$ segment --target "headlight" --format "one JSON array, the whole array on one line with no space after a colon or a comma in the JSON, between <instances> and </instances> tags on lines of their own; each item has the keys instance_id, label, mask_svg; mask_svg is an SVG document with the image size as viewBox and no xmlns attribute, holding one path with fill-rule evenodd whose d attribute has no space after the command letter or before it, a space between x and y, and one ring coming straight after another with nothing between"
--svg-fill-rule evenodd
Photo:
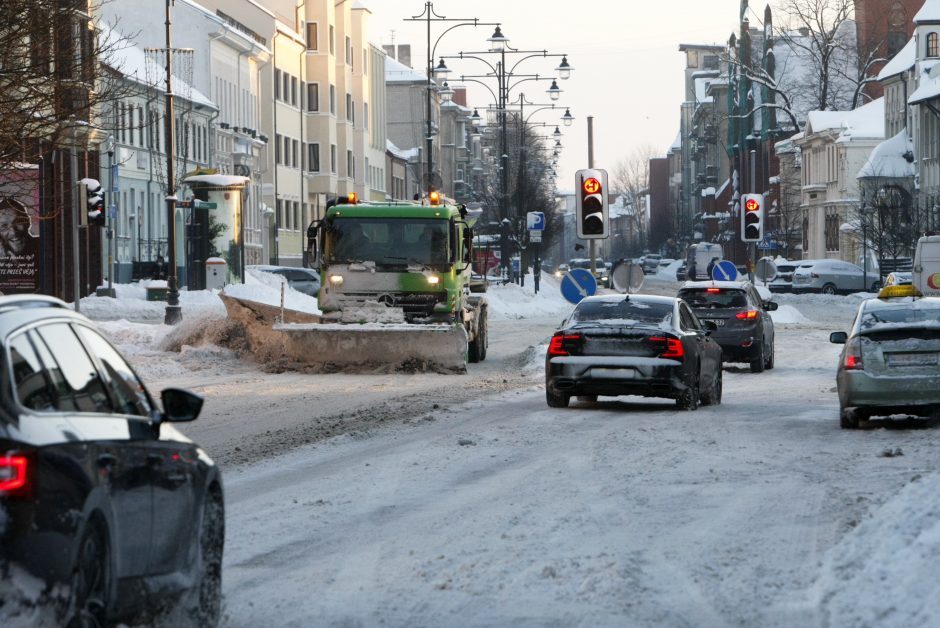
<instances>
[{"instance_id":1,"label":"headlight","mask_svg":"<svg viewBox=\"0 0 940 628\"><path fill-rule=\"evenodd\" d=\"M343 285L344 279L342 275L331 275L329 278L330 283L335 286Z\"/></svg>"},{"instance_id":2,"label":"headlight","mask_svg":"<svg viewBox=\"0 0 940 628\"><path fill-rule=\"evenodd\" d=\"M432 275L427 277L427 279L428 283L432 285L436 285L440 283L441 279L440 277L435 275Z\"/></svg>"}]
</instances>

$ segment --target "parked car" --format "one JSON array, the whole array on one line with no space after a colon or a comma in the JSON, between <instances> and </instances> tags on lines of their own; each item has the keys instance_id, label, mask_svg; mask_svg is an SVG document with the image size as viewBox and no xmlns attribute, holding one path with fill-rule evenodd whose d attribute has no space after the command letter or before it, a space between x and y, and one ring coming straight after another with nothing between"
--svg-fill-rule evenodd
<instances>
[{"instance_id":1,"label":"parked car","mask_svg":"<svg viewBox=\"0 0 940 628\"><path fill-rule=\"evenodd\" d=\"M751 371L757 373L774 368L775 356L774 344L775 330L769 312L777 309L776 303L762 299L753 285L745 281L722 282L718 281L686 282L679 290L678 297L687 302L700 320L713 322L717 329L711 337L721 346L725 362L748 362Z\"/></svg>"},{"instance_id":2,"label":"parked car","mask_svg":"<svg viewBox=\"0 0 940 628\"><path fill-rule=\"evenodd\" d=\"M675 298L634 294L626 297L618 294L587 297L578 304L551 339L545 360L546 398L549 407L566 407L574 394L586 401L596 400L597 396L635 395L676 399L678 408L694 411L700 403L707 405L720 403L722 392L722 358L720 346L709 336L715 328L712 324L702 324L684 302Z\"/></svg>"},{"instance_id":3,"label":"parked car","mask_svg":"<svg viewBox=\"0 0 940 628\"><path fill-rule=\"evenodd\" d=\"M642 260L641 265L644 273L648 274L657 273L662 256L658 254L647 254Z\"/></svg>"},{"instance_id":4,"label":"parked car","mask_svg":"<svg viewBox=\"0 0 940 628\"><path fill-rule=\"evenodd\" d=\"M864 273L862 268L851 263L835 259L825 259L821 260L805 260L794 270L792 278L792 289L794 293L816 292L825 294L848 293L866 291L877 292L880 285L880 280L877 273Z\"/></svg>"},{"instance_id":5,"label":"parked car","mask_svg":"<svg viewBox=\"0 0 940 628\"><path fill-rule=\"evenodd\" d=\"M163 390L161 411L135 372L90 321L54 298L30 295L0 297L0 338L2 342L0 404L0 565L13 562L46 583L46 592L66 591L67 598L54 605L61 626L109 626L125 620L128 624L157 610L177 613L176 625L216 625L220 612L221 567L224 535L224 505L221 473L205 452L175 429L174 424L195 420L204 402L200 396L178 389Z\"/></svg>"},{"instance_id":6,"label":"parked car","mask_svg":"<svg viewBox=\"0 0 940 628\"><path fill-rule=\"evenodd\" d=\"M777 273L774 279L767 284L767 288L772 292L777 293L792 292L792 283L793 273L801 262L781 262L776 264Z\"/></svg>"},{"instance_id":7,"label":"parked car","mask_svg":"<svg viewBox=\"0 0 940 628\"><path fill-rule=\"evenodd\" d=\"M940 297L919 298L909 297L867 299L861 303L851 332L832 332L830 342L844 345L839 361L836 378L840 405L840 426L845 429L857 429L861 421L875 415L903 414L928 415L940 410ZM899 295L898 285L884 290ZM907 294L914 294L913 285Z\"/></svg>"},{"instance_id":8,"label":"parked car","mask_svg":"<svg viewBox=\"0 0 940 628\"><path fill-rule=\"evenodd\" d=\"M261 265L249 266L248 268L270 273L284 277L287 281L289 287L309 296L318 297L320 286L320 277L318 272L312 269L296 267Z\"/></svg>"}]
</instances>

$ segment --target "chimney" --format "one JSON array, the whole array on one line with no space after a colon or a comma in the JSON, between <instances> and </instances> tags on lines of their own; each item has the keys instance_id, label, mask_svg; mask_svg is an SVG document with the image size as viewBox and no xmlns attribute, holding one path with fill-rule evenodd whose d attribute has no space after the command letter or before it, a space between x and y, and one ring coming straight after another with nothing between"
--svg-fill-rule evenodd
<instances>
[{"instance_id":1,"label":"chimney","mask_svg":"<svg viewBox=\"0 0 940 628\"><path fill-rule=\"evenodd\" d=\"M398 55L397 60L401 63L409 67L412 67L411 56L411 46L408 44L399 44L398 47Z\"/></svg>"},{"instance_id":2,"label":"chimney","mask_svg":"<svg viewBox=\"0 0 940 628\"><path fill-rule=\"evenodd\" d=\"M390 45L383 45L382 47L386 54L392 59L396 59L396 54L395 45L394 44Z\"/></svg>"},{"instance_id":3,"label":"chimney","mask_svg":"<svg viewBox=\"0 0 940 628\"><path fill-rule=\"evenodd\" d=\"M454 90L453 99L452 99L454 103L465 107L467 106L467 92L465 87L455 87Z\"/></svg>"}]
</instances>

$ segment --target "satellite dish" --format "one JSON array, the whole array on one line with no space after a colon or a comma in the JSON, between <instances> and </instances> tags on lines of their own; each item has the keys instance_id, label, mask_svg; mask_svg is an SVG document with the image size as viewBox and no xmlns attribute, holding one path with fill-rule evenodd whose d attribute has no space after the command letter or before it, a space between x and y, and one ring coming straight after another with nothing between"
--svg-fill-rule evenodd
<instances>
[{"instance_id":1,"label":"satellite dish","mask_svg":"<svg viewBox=\"0 0 940 628\"><path fill-rule=\"evenodd\" d=\"M618 265L611 275L611 280L613 288L621 293L635 293L642 287L645 275L640 265L629 262Z\"/></svg>"},{"instance_id":2,"label":"satellite dish","mask_svg":"<svg viewBox=\"0 0 940 628\"><path fill-rule=\"evenodd\" d=\"M777 268L774 262L769 258L762 258L757 263L755 269L755 276L760 280L764 282L772 281L777 275Z\"/></svg>"}]
</instances>

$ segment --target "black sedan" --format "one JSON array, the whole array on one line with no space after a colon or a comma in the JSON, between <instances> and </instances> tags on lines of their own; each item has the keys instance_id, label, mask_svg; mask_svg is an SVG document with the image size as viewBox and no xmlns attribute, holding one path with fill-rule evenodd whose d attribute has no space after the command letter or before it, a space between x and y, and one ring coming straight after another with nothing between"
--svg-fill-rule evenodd
<instances>
[{"instance_id":1,"label":"black sedan","mask_svg":"<svg viewBox=\"0 0 940 628\"><path fill-rule=\"evenodd\" d=\"M221 564L224 538L223 490L219 470L203 450L179 433L172 424L196 419L203 399L182 389L163 390L161 412L129 364L87 320L53 298L32 295L0 298L0 470L0 577L9 576L13 564L47 583L41 602L51 606L62 625L93 626L160 617L176 625L215 625L220 613Z\"/></svg>"},{"instance_id":2,"label":"black sedan","mask_svg":"<svg viewBox=\"0 0 940 628\"><path fill-rule=\"evenodd\" d=\"M551 339L545 362L547 404L551 407L566 407L572 395L593 400L598 396L634 395L675 399L679 409L695 410L700 403L707 405L720 403L722 392L722 350L710 336L714 325L702 325L686 303L676 298L631 294L587 297L579 303Z\"/></svg>"},{"instance_id":3,"label":"black sedan","mask_svg":"<svg viewBox=\"0 0 940 628\"><path fill-rule=\"evenodd\" d=\"M744 362L749 364L751 372L759 373L774 367L775 357L775 330L769 312L777 309L777 304L771 301L764 301L751 283L744 281L705 281L701 282L686 282L678 292L678 297L687 302L700 320L714 323L717 327L714 338L722 347L725 362Z\"/></svg>"}]
</instances>

